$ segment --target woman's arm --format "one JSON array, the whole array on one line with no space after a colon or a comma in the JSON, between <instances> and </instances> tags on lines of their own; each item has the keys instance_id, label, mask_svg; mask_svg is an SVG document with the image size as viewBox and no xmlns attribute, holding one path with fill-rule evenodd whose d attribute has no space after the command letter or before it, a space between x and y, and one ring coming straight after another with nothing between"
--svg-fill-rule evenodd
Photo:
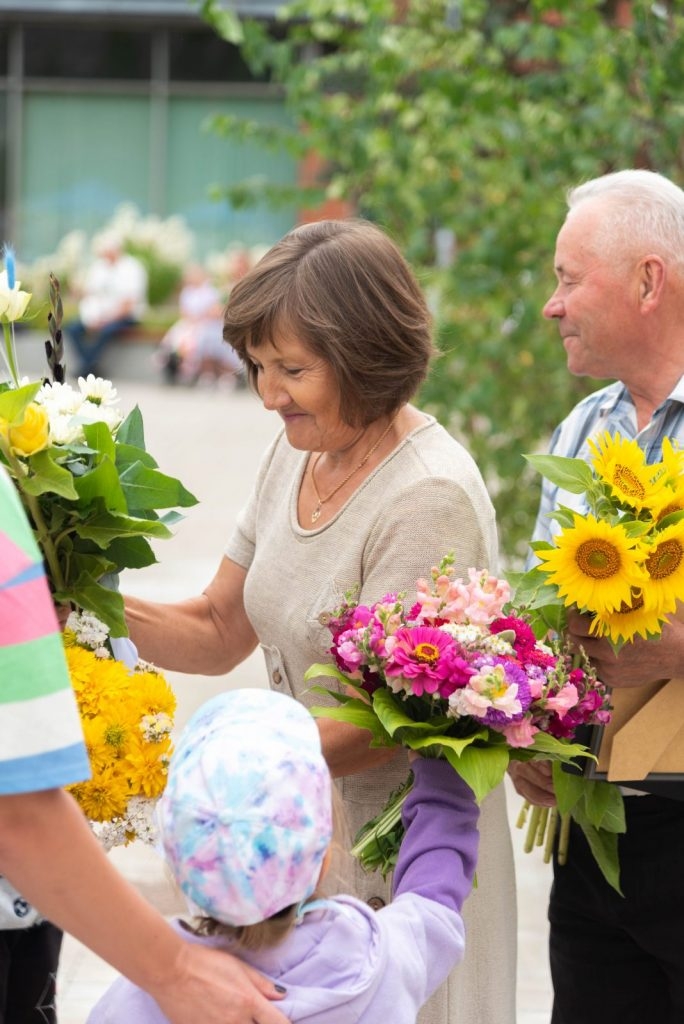
<instances>
[{"instance_id":1,"label":"woman's arm","mask_svg":"<svg viewBox=\"0 0 684 1024\"><path fill-rule=\"evenodd\" d=\"M0 797L0 870L46 917L73 935L154 997L172 1024L196 1024L199 1006L203 1024L287 1024L284 1016L267 1000L280 998L272 984L225 953L184 942L165 921L113 867L89 829L73 799L62 790L54 790Z\"/></svg>"},{"instance_id":2,"label":"woman's arm","mask_svg":"<svg viewBox=\"0 0 684 1024\"><path fill-rule=\"evenodd\" d=\"M126 619L131 637L138 649L140 656L164 669L213 675L226 673L243 661L255 648L257 639L244 607L243 596L246 570L228 558L224 557L214 578L202 594L184 601L171 604L148 601L129 596L125 598Z\"/></svg>"}]
</instances>

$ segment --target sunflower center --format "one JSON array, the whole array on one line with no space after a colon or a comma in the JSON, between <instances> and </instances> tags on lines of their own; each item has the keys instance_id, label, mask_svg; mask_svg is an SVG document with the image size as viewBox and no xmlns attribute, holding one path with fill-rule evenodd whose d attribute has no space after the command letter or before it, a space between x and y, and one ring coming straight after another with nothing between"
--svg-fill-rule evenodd
<instances>
[{"instance_id":1,"label":"sunflower center","mask_svg":"<svg viewBox=\"0 0 684 1024\"><path fill-rule=\"evenodd\" d=\"M645 564L651 579L663 579L673 574L681 564L684 552L679 541L674 538L659 544L656 548L647 558Z\"/></svg>"},{"instance_id":2,"label":"sunflower center","mask_svg":"<svg viewBox=\"0 0 684 1024\"><path fill-rule=\"evenodd\" d=\"M424 663L433 664L439 660L439 650L437 646L431 643L425 642L421 643L417 644L414 650L414 655L417 661Z\"/></svg>"},{"instance_id":3,"label":"sunflower center","mask_svg":"<svg viewBox=\"0 0 684 1024\"><path fill-rule=\"evenodd\" d=\"M618 550L609 542L600 538L591 538L578 546L576 553L576 561L580 569L585 575L595 579L605 579L619 572L621 564Z\"/></svg>"},{"instance_id":4,"label":"sunflower center","mask_svg":"<svg viewBox=\"0 0 684 1024\"><path fill-rule=\"evenodd\" d=\"M643 484L632 470L628 467L624 465L617 465L614 470L613 481L616 487L624 494L630 497L641 499L645 496L645 489Z\"/></svg>"},{"instance_id":5,"label":"sunflower center","mask_svg":"<svg viewBox=\"0 0 684 1024\"><path fill-rule=\"evenodd\" d=\"M661 511L658 517L659 521L663 519L667 516L675 512L682 511L682 505L678 503L674 502L669 505L665 506Z\"/></svg>"}]
</instances>

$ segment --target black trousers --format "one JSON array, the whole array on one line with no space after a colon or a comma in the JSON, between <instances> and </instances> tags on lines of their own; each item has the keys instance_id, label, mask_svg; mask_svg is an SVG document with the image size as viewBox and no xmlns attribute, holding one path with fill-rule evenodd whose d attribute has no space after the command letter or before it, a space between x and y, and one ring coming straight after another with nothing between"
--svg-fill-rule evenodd
<instances>
[{"instance_id":1,"label":"black trousers","mask_svg":"<svg viewBox=\"0 0 684 1024\"><path fill-rule=\"evenodd\" d=\"M607 884L598 869L581 831L573 823L566 865L554 865L554 879L549 906L551 971L554 993L553 1024L684 1024L684 802L649 795L641 797L625 796L627 831L619 840L622 897Z\"/></svg>"},{"instance_id":2,"label":"black trousers","mask_svg":"<svg viewBox=\"0 0 684 1024\"><path fill-rule=\"evenodd\" d=\"M62 932L48 921L24 930L0 930L0 1024L56 1024L57 1019L55 1006L56 980L62 937Z\"/></svg>"}]
</instances>

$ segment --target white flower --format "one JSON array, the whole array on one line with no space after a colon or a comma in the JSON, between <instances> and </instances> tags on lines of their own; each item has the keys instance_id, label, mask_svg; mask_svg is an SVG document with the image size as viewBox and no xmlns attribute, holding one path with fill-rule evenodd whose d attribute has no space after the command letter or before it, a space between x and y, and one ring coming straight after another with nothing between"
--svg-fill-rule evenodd
<instances>
[{"instance_id":1,"label":"white flower","mask_svg":"<svg viewBox=\"0 0 684 1024\"><path fill-rule=\"evenodd\" d=\"M86 378L78 377L78 386L82 397L98 405L111 405L115 404L119 401L116 389L110 381L101 377L97 377L92 374L88 374Z\"/></svg>"},{"instance_id":2,"label":"white flower","mask_svg":"<svg viewBox=\"0 0 684 1024\"><path fill-rule=\"evenodd\" d=\"M9 286L7 271L3 269L0 273L0 320L6 323L17 321L24 315L31 298L31 293L19 290L20 281L16 281L13 287Z\"/></svg>"},{"instance_id":3,"label":"white flower","mask_svg":"<svg viewBox=\"0 0 684 1024\"><path fill-rule=\"evenodd\" d=\"M48 409L51 442L56 445L67 445L83 439L83 434L81 425L75 421L73 416L60 413L56 413Z\"/></svg>"},{"instance_id":4,"label":"white flower","mask_svg":"<svg viewBox=\"0 0 684 1024\"><path fill-rule=\"evenodd\" d=\"M102 657L101 650L105 650L105 656L109 657L108 652L103 647L109 637L109 631L106 625L99 620L94 614L86 611L79 612L71 612L67 620L66 627L74 633L79 644L94 651L98 657Z\"/></svg>"}]
</instances>

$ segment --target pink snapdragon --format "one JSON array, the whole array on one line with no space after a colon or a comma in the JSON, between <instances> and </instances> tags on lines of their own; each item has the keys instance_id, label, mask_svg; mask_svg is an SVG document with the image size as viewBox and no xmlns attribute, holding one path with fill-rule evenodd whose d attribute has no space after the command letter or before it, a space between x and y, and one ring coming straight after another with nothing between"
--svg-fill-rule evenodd
<instances>
[{"instance_id":1,"label":"pink snapdragon","mask_svg":"<svg viewBox=\"0 0 684 1024\"><path fill-rule=\"evenodd\" d=\"M547 707L556 712L561 721L568 712L577 705L579 697L577 687L572 683L566 683L556 694L548 697L546 701Z\"/></svg>"},{"instance_id":2,"label":"pink snapdragon","mask_svg":"<svg viewBox=\"0 0 684 1024\"><path fill-rule=\"evenodd\" d=\"M513 722L503 727L501 731L509 745L514 748L526 748L533 744L535 734L540 731L538 727L533 724L531 716L525 716L524 718Z\"/></svg>"}]
</instances>

